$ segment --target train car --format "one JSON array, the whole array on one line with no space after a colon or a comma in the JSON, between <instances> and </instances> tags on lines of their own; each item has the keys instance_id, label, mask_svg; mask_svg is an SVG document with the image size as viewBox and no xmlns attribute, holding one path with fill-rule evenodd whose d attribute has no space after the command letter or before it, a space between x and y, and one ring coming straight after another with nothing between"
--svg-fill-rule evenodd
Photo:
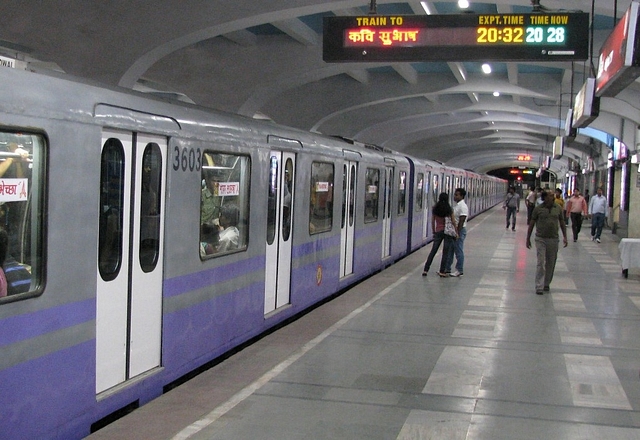
<instances>
[{"instance_id":1,"label":"train car","mask_svg":"<svg viewBox=\"0 0 640 440\"><path fill-rule=\"evenodd\" d=\"M430 240L429 209L444 182L461 174L434 162L413 160L391 151L239 117L65 78L4 69L0 70L0 209L0 257L7 280L7 291L0 298L0 438L82 438L119 415L149 401L222 356L406 255ZM482 193L499 187L490 177L478 175L477 197L484 201L479 210L488 208L493 196Z\"/></svg>"}]
</instances>

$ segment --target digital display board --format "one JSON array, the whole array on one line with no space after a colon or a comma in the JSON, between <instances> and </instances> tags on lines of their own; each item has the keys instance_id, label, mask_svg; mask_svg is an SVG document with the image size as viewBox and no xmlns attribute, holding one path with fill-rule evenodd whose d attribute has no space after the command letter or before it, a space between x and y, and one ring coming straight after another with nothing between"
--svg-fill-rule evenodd
<instances>
[{"instance_id":1,"label":"digital display board","mask_svg":"<svg viewBox=\"0 0 640 440\"><path fill-rule=\"evenodd\" d=\"M588 13L551 13L547 14L471 14L392 16L378 16L324 17L323 58L326 62L440 61L519 61L536 60L553 61L584 60L588 59L589 17Z\"/></svg>"}]
</instances>

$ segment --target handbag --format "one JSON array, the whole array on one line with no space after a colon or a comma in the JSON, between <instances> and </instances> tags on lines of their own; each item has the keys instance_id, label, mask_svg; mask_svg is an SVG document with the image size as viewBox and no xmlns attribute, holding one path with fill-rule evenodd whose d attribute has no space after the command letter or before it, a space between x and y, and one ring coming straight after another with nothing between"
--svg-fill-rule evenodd
<instances>
[{"instance_id":1,"label":"handbag","mask_svg":"<svg viewBox=\"0 0 640 440\"><path fill-rule=\"evenodd\" d=\"M445 226L444 231L445 235L452 236L450 237L457 238L458 236L457 231L455 226L450 217L445 217Z\"/></svg>"}]
</instances>

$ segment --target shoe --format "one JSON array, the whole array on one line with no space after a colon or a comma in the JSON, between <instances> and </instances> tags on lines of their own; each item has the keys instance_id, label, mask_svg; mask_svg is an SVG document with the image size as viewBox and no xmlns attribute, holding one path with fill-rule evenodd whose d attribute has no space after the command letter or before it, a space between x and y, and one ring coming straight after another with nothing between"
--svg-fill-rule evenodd
<instances>
[{"instance_id":1,"label":"shoe","mask_svg":"<svg viewBox=\"0 0 640 440\"><path fill-rule=\"evenodd\" d=\"M595 236L591 236L591 241L595 241Z\"/></svg>"},{"instance_id":2,"label":"shoe","mask_svg":"<svg viewBox=\"0 0 640 440\"><path fill-rule=\"evenodd\" d=\"M456 271L453 272L449 274L449 276L454 277L459 277L463 275L463 274L456 270Z\"/></svg>"},{"instance_id":3,"label":"shoe","mask_svg":"<svg viewBox=\"0 0 640 440\"><path fill-rule=\"evenodd\" d=\"M543 291L550 291L550 287L548 286L544 286Z\"/></svg>"},{"instance_id":4,"label":"shoe","mask_svg":"<svg viewBox=\"0 0 640 440\"><path fill-rule=\"evenodd\" d=\"M512 231L514 232L517 230L514 228L512 228Z\"/></svg>"},{"instance_id":5,"label":"shoe","mask_svg":"<svg viewBox=\"0 0 640 440\"><path fill-rule=\"evenodd\" d=\"M538 295L543 295L543 291L539 290L537 290L536 293Z\"/></svg>"},{"instance_id":6,"label":"shoe","mask_svg":"<svg viewBox=\"0 0 640 440\"><path fill-rule=\"evenodd\" d=\"M422 274L423 277L425 277L429 274L428 273L427 271L423 271Z\"/></svg>"},{"instance_id":7,"label":"shoe","mask_svg":"<svg viewBox=\"0 0 640 440\"><path fill-rule=\"evenodd\" d=\"M574 239L573 241L574 243L577 242L577 239Z\"/></svg>"},{"instance_id":8,"label":"shoe","mask_svg":"<svg viewBox=\"0 0 640 440\"><path fill-rule=\"evenodd\" d=\"M437 273L439 276L444 278L449 277L449 276L450 275L445 272L437 272Z\"/></svg>"},{"instance_id":9,"label":"shoe","mask_svg":"<svg viewBox=\"0 0 640 440\"><path fill-rule=\"evenodd\" d=\"M600 238L596 238L596 240L594 240L598 243L602 243L601 242Z\"/></svg>"}]
</instances>

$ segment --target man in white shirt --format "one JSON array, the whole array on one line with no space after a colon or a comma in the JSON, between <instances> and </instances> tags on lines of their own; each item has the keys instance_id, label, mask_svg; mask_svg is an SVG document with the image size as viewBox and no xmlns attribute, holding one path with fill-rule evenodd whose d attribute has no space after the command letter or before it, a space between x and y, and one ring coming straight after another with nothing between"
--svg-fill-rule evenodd
<instances>
[{"instance_id":1,"label":"man in white shirt","mask_svg":"<svg viewBox=\"0 0 640 440\"><path fill-rule=\"evenodd\" d=\"M601 242L600 238L604 224L607 207L607 200L603 193L603 188L597 188L597 194L591 197L590 199L588 212L592 219L591 234L591 239L599 243Z\"/></svg>"},{"instance_id":2,"label":"man in white shirt","mask_svg":"<svg viewBox=\"0 0 640 440\"><path fill-rule=\"evenodd\" d=\"M531 185L530 190L525 200L525 204L527 208L527 225L529 225L532 213L536 205L536 200L538 199L538 195L541 191L541 188L534 189L534 185Z\"/></svg>"},{"instance_id":3,"label":"man in white shirt","mask_svg":"<svg viewBox=\"0 0 640 440\"><path fill-rule=\"evenodd\" d=\"M454 193L454 200L456 204L453 208L454 217L457 227L458 238L454 242L454 252L449 253L445 268L446 273L450 273L453 260L454 253L456 258L456 270L449 275L453 277L458 277L463 275L464 257L464 242L467 233L466 226L466 219L469 215L469 211L464 199L466 195L466 190L463 188L457 188Z\"/></svg>"}]
</instances>

